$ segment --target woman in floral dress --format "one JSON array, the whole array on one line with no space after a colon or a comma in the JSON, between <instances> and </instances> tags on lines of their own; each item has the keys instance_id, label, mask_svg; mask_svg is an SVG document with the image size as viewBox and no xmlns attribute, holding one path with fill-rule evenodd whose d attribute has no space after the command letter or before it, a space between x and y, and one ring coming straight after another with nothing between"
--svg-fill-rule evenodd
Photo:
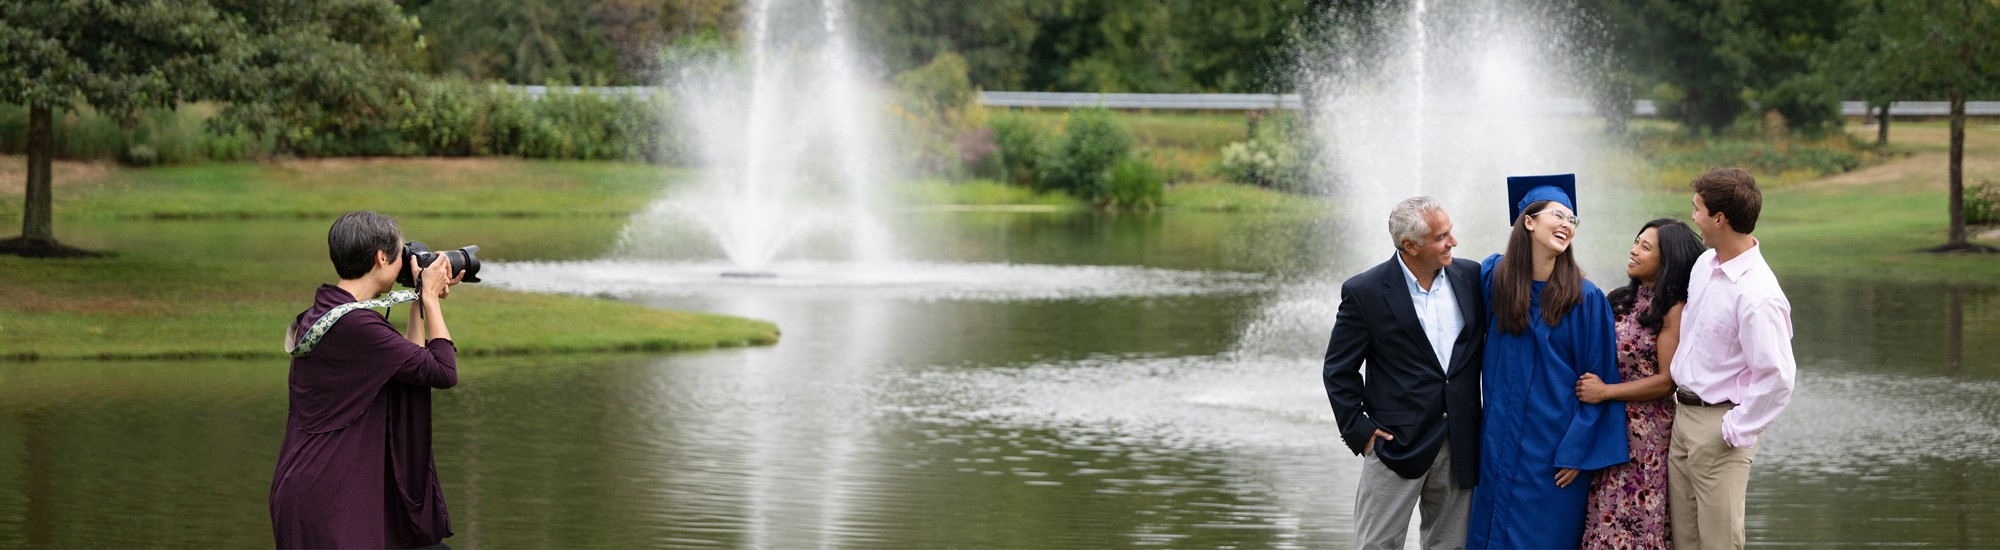
<instances>
[{"instance_id":1,"label":"woman in floral dress","mask_svg":"<svg viewBox=\"0 0 2000 550\"><path fill-rule=\"evenodd\" d=\"M1628 256L1628 285L1609 294L1618 342L1616 355L1622 383L1606 384L1593 375L1585 374L1577 384L1577 397L1588 404L1614 400L1626 401L1630 462L1601 470L1594 475L1587 507L1582 548L1670 548L1667 502L1667 462L1673 415L1672 384L1669 367L1678 339L1680 314L1685 303L1692 265L1704 249L1697 234L1673 218L1662 218L1647 223L1636 238Z\"/></svg>"}]
</instances>

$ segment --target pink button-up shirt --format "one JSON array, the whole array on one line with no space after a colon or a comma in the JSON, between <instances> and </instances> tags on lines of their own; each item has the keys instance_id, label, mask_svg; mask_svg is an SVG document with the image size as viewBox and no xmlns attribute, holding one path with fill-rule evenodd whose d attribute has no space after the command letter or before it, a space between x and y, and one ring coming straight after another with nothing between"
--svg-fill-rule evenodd
<instances>
[{"instance_id":1,"label":"pink button-up shirt","mask_svg":"<svg viewBox=\"0 0 2000 550\"><path fill-rule=\"evenodd\" d=\"M1676 384L1699 395L1705 402L1733 402L1738 405L1723 416L1722 435L1732 447L1743 448L1755 445L1759 435L1773 423L1788 403L1795 384L1796 364L1790 340L1793 334L1789 302L1761 253L1760 244L1756 244L1730 262L1718 264L1716 250L1708 250L1695 261L1689 286L1689 299L1683 311L1682 330L1670 374Z\"/></svg>"}]
</instances>

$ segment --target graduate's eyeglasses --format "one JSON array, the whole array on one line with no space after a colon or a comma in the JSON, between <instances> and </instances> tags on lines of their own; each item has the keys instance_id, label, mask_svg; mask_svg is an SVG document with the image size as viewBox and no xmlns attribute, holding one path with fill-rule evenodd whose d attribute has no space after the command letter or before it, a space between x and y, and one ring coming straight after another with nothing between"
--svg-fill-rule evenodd
<instances>
[{"instance_id":1,"label":"graduate's eyeglasses","mask_svg":"<svg viewBox=\"0 0 2000 550\"><path fill-rule=\"evenodd\" d=\"M1545 210L1534 215L1538 216L1544 214L1556 214L1556 218L1560 221L1566 221L1573 227L1580 227L1580 218L1575 215L1571 215L1565 216L1552 210Z\"/></svg>"}]
</instances>

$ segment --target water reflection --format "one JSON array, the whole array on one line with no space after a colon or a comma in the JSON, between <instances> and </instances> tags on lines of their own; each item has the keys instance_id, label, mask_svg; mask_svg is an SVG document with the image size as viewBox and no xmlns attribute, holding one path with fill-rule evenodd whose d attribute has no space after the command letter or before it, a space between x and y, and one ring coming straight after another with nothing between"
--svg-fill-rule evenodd
<instances>
[{"instance_id":1,"label":"water reflection","mask_svg":"<svg viewBox=\"0 0 2000 550\"><path fill-rule=\"evenodd\" d=\"M1349 545L1356 462L1340 444L1317 378L1317 359L1338 293L1326 266L1287 258L1326 245L1316 221L1194 216L1170 222L1066 215L976 216L934 229L925 261L991 275L983 293L888 290L863 285L737 286L665 276L676 289L620 294L639 303L727 312L777 321L785 333L779 346L671 356L476 358L465 361L462 386L437 394L436 447L460 547L1088 547L1143 546L1335 547ZM1749 536L1756 546L2000 546L2000 338L2000 290L1785 278L1795 309L1800 387L1792 407L1764 441L1751 482ZM284 416L284 368L275 362L0 363L0 547L206 547L269 545L266 493ZM94 225L99 240L199 247L241 229L187 222L166 233L141 224ZM601 268L555 240L533 245L537 221L507 221L487 230L546 257L513 256L514 264ZM1088 293L1035 297L1049 277L1098 273ZM314 228L269 228L318 239Z\"/></svg>"}]
</instances>

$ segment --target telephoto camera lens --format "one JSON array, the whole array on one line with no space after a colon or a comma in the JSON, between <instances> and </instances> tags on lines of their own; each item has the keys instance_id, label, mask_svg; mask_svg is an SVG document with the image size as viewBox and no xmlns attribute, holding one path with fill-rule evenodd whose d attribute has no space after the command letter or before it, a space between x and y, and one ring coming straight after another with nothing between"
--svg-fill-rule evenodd
<instances>
[{"instance_id":1,"label":"telephoto camera lens","mask_svg":"<svg viewBox=\"0 0 2000 550\"><path fill-rule=\"evenodd\" d=\"M470 245L453 250L441 252L431 252L423 242L410 242L405 245L403 252L406 262L414 264L419 269L427 268L440 257L446 258L451 267L451 272L455 275L460 272L465 273L462 282L476 283L481 281L477 276L481 264L475 255L480 248L476 245ZM398 274L397 284L416 289L417 285L411 273L406 269Z\"/></svg>"}]
</instances>

